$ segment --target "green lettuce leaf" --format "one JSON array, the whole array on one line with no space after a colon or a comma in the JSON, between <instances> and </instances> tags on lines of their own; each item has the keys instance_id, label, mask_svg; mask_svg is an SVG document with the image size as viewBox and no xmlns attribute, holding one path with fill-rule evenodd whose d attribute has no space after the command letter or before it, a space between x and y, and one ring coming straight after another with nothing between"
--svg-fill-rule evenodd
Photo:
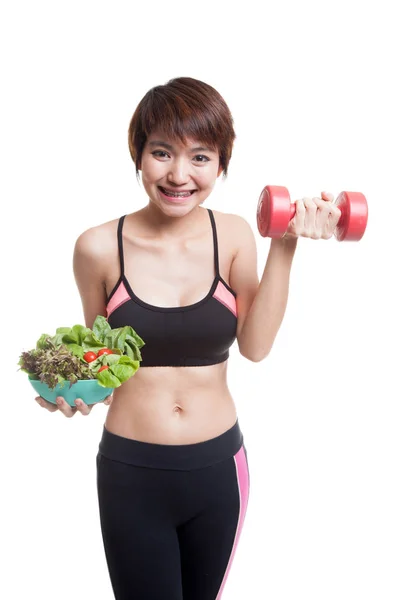
<instances>
[{"instance_id":1,"label":"green lettuce leaf","mask_svg":"<svg viewBox=\"0 0 400 600\"><path fill-rule=\"evenodd\" d=\"M85 351L85 352L89 351L98 352L98 350L105 347L105 345L93 332L89 332L85 337L82 344Z\"/></svg>"},{"instance_id":2,"label":"green lettuce leaf","mask_svg":"<svg viewBox=\"0 0 400 600\"><path fill-rule=\"evenodd\" d=\"M107 333L111 330L111 327L108 322L106 318L102 315L97 315L93 325L93 332L96 337L103 343Z\"/></svg>"},{"instance_id":3,"label":"green lettuce leaf","mask_svg":"<svg viewBox=\"0 0 400 600\"><path fill-rule=\"evenodd\" d=\"M117 377L112 373L110 369L106 369L97 374L97 378L99 382L100 385L104 387L115 388L121 386L121 382L118 377Z\"/></svg>"},{"instance_id":4,"label":"green lettuce leaf","mask_svg":"<svg viewBox=\"0 0 400 600\"><path fill-rule=\"evenodd\" d=\"M133 361L133 365L127 364L116 364L109 368L112 372L122 383L128 380L132 376L133 376L139 367L139 361ZM99 374L101 375L104 371Z\"/></svg>"},{"instance_id":5,"label":"green lettuce leaf","mask_svg":"<svg viewBox=\"0 0 400 600\"><path fill-rule=\"evenodd\" d=\"M52 336L51 336L48 334L42 334L36 344L36 349L45 349L49 347L49 340L52 340Z\"/></svg>"},{"instance_id":6,"label":"green lettuce leaf","mask_svg":"<svg viewBox=\"0 0 400 600\"><path fill-rule=\"evenodd\" d=\"M73 355L78 357L83 360L83 356L85 352L82 346L72 343L70 344L65 344Z\"/></svg>"}]
</instances>

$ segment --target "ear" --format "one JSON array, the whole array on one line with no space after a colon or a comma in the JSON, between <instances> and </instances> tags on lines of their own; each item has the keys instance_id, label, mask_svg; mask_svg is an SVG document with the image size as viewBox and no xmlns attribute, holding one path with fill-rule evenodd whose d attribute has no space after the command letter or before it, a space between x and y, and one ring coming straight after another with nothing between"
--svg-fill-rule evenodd
<instances>
[{"instance_id":1,"label":"ear","mask_svg":"<svg viewBox=\"0 0 400 600\"><path fill-rule=\"evenodd\" d=\"M220 163L218 170L217 179L220 176L223 171L223 168Z\"/></svg>"}]
</instances>

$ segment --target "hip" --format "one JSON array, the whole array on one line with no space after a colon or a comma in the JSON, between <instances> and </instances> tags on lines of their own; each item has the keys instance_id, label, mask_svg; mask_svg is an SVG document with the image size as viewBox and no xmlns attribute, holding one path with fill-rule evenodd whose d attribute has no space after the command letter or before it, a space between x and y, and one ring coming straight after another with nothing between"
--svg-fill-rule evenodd
<instances>
[{"instance_id":1,"label":"hip","mask_svg":"<svg viewBox=\"0 0 400 600\"><path fill-rule=\"evenodd\" d=\"M248 457L244 445L244 440L238 418L233 425L219 435L200 442L185 444L162 444L145 442L114 434L104 426L99 446L98 457L102 456L112 461L138 467L182 471L202 469L225 461L242 453Z\"/></svg>"}]
</instances>

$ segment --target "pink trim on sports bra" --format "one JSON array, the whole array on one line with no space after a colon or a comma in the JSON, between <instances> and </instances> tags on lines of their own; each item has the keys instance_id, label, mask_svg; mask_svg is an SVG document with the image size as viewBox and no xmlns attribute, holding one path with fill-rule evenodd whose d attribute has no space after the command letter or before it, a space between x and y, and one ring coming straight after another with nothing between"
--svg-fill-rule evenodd
<instances>
[{"instance_id":1,"label":"pink trim on sports bra","mask_svg":"<svg viewBox=\"0 0 400 600\"><path fill-rule=\"evenodd\" d=\"M115 311L117 308L130 299L130 296L125 287L122 281L121 282L117 289L110 299L106 307L107 313L107 319L111 313Z\"/></svg>"},{"instance_id":2,"label":"pink trim on sports bra","mask_svg":"<svg viewBox=\"0 0 400 600\"><path fill-rule=\"evenodd\" d=\"M220 302L225 306L237 317L237 309L235 296L225 287L220 280L215 291L213 297Z\"/></svg>"},{"instance_id":3,"label":"pink trim on sports bra","mask_svg":"<svg viewBox=\"0 0 400 600\"><path fill-rule=\"evenodd\" d=\"M212 297L214 298L227 308L237 317L236 297L225 287L224 281L220 280ZM131 297L125 286L122 280L112 295L106 307L107 314L107 318L120 306L131 299L135 302L135 299ZM160 309L164 312L168 312L168 308L162 307L156 307L151 305L147 305L155 309ZM204 300L194 305L201 304L207 299L207 296ZM184 309L189 307L182 306ZM176 308L172 309L176 311Z\"/></svg>"}]
</instances>

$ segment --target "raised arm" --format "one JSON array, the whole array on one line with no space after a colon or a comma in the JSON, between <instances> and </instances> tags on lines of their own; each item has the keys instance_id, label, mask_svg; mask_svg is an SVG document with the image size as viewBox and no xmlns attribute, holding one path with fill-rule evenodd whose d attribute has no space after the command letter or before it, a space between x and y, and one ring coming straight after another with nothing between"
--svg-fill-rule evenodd
<instances>
[{"instance_id":1,"label":"raised arm","mask_svg":"<svg viewBox=\"0 0 400 600\"><path fill-rule=\"evenodd\" d=\"M255 237L251 227L244 218L235 215L236 219L232 230L238 241L238 250L231 267L230 284L237 294L238 322L237 337L240 353L253 362L258 362L264 359L270 351L283 319L287 305L289 286L289 277L293 258L297 243L297 239L271 240L270 250L260 284L257 273L257 261Z\"/></svg>"}]
</instances>

